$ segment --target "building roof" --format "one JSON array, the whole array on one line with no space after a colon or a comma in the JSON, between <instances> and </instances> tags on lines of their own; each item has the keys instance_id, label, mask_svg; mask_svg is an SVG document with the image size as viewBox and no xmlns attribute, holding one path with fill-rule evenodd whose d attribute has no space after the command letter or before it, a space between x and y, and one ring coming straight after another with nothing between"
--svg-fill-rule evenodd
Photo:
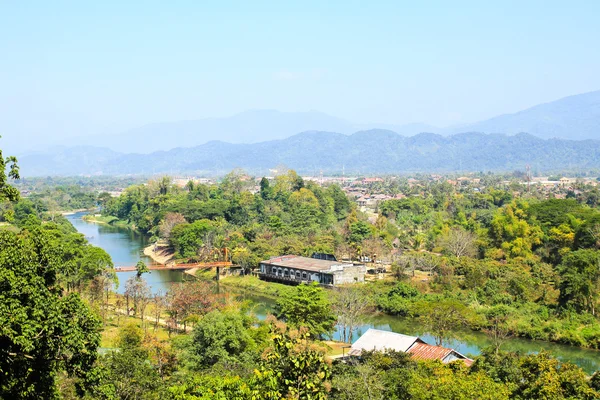
<instances>
[{"instance_id":1,"label":"building roof","mask_svg":"<svg viewBox=\"0 0 600 400\"><path fill-rule=\"evenodd\" d=\"M435 359L442 360L450 354L454 350L438 346L431 345L424 343L416 343L408 349L408 353L410 353L414 359L423 360L430 360Z\"/></svg>"},{"instance_id":2,"label":"building roof","mask_svg":"<svg viewBox=\"0 0 600 400\"><path fill-rule=\"evenodd\" d=\"M275 257L268 260L261 261L262 264L286 268L293 268L317 272L340 270L347 266L351 266L354 264L339 262L341 261L332 261L292 255L285 255L283 256Z\"/></svg>"},{"instance_id":3,"label":"building roof","mask_svg":"<svg viewBox=\"0 0 600 400\"><path fill-rule=\"evenodd\" d=\"M417 342L423 342L417 337L404 335L402 334L370 328L352 345L349 355L360 355L363 350L368 351L375 350L379 351L390 350L405 352L414 344Z\"/></svg>"},{"instance_id":4,"label":"building roof","mask_svg":"<svg viewBox=\"0 0 600 400\"><path fill-rule=\"evenodd\" d=\"M463 360L469 367L473 361L455 350L439 346L435 346L420 342L416 342L407 350L415 360L439 360L444 362L447 357L451 355L455 356L450 361L457 359Z\"/></svg>"}]
</instances>

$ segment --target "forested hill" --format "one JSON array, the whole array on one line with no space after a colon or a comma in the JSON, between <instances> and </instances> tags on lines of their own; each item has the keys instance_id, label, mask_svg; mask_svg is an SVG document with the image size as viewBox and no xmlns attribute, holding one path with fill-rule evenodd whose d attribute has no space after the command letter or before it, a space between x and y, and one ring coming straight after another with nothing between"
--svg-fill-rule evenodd
<instances>
[{"instance_id":1,"label":"forested hill","mask_svg":"<svg viewBox=\"0 0 600 400\"><path fill-rule=\"evenodd\" d=\"M562 98L558 100L542 104L511 114L502 115L480 122L446 130L448 133L456 132L473 131L489 133L496 133L515 134L521 132L527 132L542 138L551 138L555 137L562 138L580 139L600 138L600 91L595 91Z\"/></svg>"},{"instance_id":2,"label":"forested hill","mask_svg":"<svg viewBox=\"0 0 600 400\"><path fill-rule=\"evenodd\" d=\"M564 169L583 169L600 168L600 141L594 140L576 141L560 139L542 139L523 133L512 136L497 134L463 133L447 137L428 133L407 137L385 130L369 130L347 135L329 132L304 132L282 140L275 140L252 144L236 144L214 141L193 148L181 148L149 154L121 154L104 148L80 147L61 149L52 152L27 156L19 159L24 176L94 174L142 174L188 172L214 174L228 172L239 166L251 172L261 173L282 163L302 173L311 173L321 170L326 173L341 172L343 168L348 173L392 173L426 171L508 171L523 168L527 164L540 171L554 171Z\"/></svg>"}]
</instances>

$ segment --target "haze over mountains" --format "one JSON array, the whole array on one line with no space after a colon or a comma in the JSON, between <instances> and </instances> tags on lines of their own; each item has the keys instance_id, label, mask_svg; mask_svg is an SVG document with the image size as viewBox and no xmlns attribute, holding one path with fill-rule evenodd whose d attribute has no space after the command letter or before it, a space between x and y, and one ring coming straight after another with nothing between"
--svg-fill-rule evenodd
<instances>
[{"instance_id":1,"label":"haze over mountains","mask_svg":"<svg viewBox=\"0 0 600 400\"><path fill-rule=\"evenodd\" d=\"M278 139L284 139L300 132L316 130L348 134L367 129L388 129L404 135L411 135L425 131L437 131L437 128L424 124L392 125L388 124L356 124L318 111L298 112L282 112L274 110L251 110L228 117L149 124L117 135L83 137L69 142L78 145L94 146L98 143L106 143L107 147L115 151L130 153L149 153L162 150L168 150L178 147L192 147L214 140L219 140L232 143L254 143Z\"/></svg>"},{"instance_id":2,"label":"haze over mountains","mask_svg":"<svg viewBox=\"0 0 600 400\"><path fill-rule=\"evenodd\" d=\"M591 92L567 97L552 102L541 104L513 114L501 115L481 122L454 127L446 130L447 133L456 133L469 131L474 132L516 134L522 132L530 133L541 138L559 138L579 140L590 139L600 139L600 91Z\"/></svg>"},{"instance_id":3,"label":"haze over mountains","mask_svg":"<svg viewBox=\"0 0 600 400\"><path fill-rule=\"evenodd\" d=\"M203 145L190 148L180 148L148 154L121 154L108 149L88 147L78 147L44 155L29 155L20 160L23 176L88 174L175 174L220 175L239 167L258 175L269 175L268 169L283 164L304 174L332 173L365 174L411 172L490 171L509 171L523 168L528 164L536 171L556 171L575 168L584 169L600 168L600 140L573 141L560 139L542 139L524 133L511 136L498 134L464 133L445 137L437 134L423 133L410 137L405 137L388 130L370 130L347 135L339 133L313 131L298 134L286 139L269 141L252 144L232 144L219 141L212 141Z\"/></svg>"},{"instance_id":4,"label":"haze over mountains","mask_svg":"<svg viewBox=\"0 0 600 400\"><path fill-rule=\"evenodd\" d=\"M517 113L503 115L478 123L442 129L420 124L396 126L383 124L359 125L318 112L287 113L270 110L249 111L230 117L147 125L118 135L81 138L67 146L21 157L20 164L24 175L139 174L191 172L207 174L224 173L238 166L258 173L281 163L306 173L322 170L332 172L377 173L410 171L495 170L522 169L526 163L545 170L572 168L600 168L600 141L588 140L581 142L554 139L600 139L600 90L539 105Z\"/></svg>"}]
</instances>

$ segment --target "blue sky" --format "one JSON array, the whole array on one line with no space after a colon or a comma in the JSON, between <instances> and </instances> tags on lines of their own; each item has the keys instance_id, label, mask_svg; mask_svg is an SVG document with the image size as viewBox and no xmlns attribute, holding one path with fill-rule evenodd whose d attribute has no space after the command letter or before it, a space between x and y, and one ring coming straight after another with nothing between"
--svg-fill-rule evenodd
<instances>
[{"instance_id":1,"label":"blue sky","mask_svg":"<svg viewBox=\"0 0 600 400\"><path fill-rule=\"evenodd\" d=\"M600 89L600 23L600 1L305 1L69 1L0 1L0 133L6 138L17 136L30 139L116 132L148 123L229 115L249 109L276 109L284 111L317 110L356 122L404 123L423 122L441 126L472 122L574 94Z\"/></svg>"}]
</instances>

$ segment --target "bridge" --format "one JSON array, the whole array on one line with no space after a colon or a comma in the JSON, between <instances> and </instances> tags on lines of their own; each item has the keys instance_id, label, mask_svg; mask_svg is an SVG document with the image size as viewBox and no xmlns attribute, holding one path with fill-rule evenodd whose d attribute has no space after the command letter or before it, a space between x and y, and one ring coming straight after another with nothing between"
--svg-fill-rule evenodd
<instances>
[{"instance_id":1,"label":"bridge","mask_svg":"<svg viewBox=\"0 0 600 400\"><path fill-rule=\"evenodd\" d=\"M193 268L202 269L208 269L226 267L230 267L234 265L230 262L204 262L200 263L191 263L169 264L153 264L148 266L148 270L184 270ZM116 266L115 269L116 272L127 272L136 271L136 266Z\"/></svg>"}]
</instances>

